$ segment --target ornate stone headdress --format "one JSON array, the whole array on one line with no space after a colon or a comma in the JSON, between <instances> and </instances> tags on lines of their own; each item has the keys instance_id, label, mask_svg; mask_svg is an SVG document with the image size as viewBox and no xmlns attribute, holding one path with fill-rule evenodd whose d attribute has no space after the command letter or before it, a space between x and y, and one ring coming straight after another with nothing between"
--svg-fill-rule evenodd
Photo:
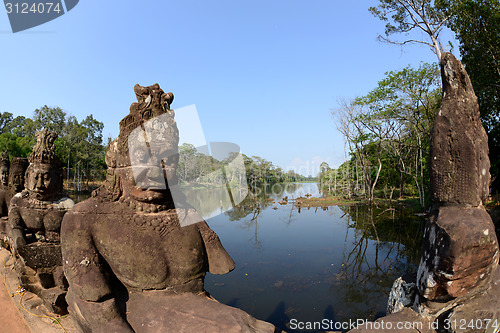
<instances>
[{"instance_id":1,"label":"ornate stone headdress","mask_svg":"<svg viewBox=\"0 0 500 333\"><path fill-rule=\"evenodd\" d=\"M26 172L26 177L35 170L37 165L45 164L50 165L52 169L53 185L54 191L51 195L50 199L58 198L64 195L63 186L63 180L62 167L59 159L55 153L55 147L54 143L58 134L47 129L43 129L42 131L38 131L36 134L37 141L29 158L29 165Z\"/></svg>"},{"instance_id":2,"label":"ornate stone headdress","mask_svg":"<svg viewBox=\"0 0 500 333\"><path fill-rule=\"evenodd\" d=\"M114 170L126 168L130 168L132 165L129 153L130 144L129 140L141 140L145 141L148 149L152 149L154 133L158 134L155 130L154 122L156 118L161 124L161 142L176 152L179 138L178 129L174 119L175 113L170 107L174 97L173 92L165 93L157 83L151 86L144 87L137 84L133 87L138 102L131 103L130 113L120 121L120 132L117 139L111 142L108 146L105 160L108 167L106 187L112 194L114 200L121 195L120 177Z\"/></svg>"},{"instance_id":3,"label":"ornate stone headdress","mask_svg":"<svg viewBox=\"0 0 500 333\"><path fill-rule=\"evenodd\" d=\"M0 162L0 166L6 166L8 168L10 167L10 163L8 151L5 151L1 156Z\"/></svg>"},{"instance_id":4,"label":"ornate stone headdress","mask_svg":"<svg viewBox=\"0 0 500 333\"><path fill-rule=\"evenodd\" d=\"M178 143L178 130L174 118L174 111L169 109L174 97L172 92L165 93L157 83L151 86L145 87L135 84L134 89L138 102L132 103L130 109L130 113L120 121L120 132L118 138L111 142L108 148L106 156L106 162L109 168L123 167L127 167L131 165L129 155L129 146L128 142L130 134L139 127L144 128L145 123L162 115L162 121L166 122L170 131L167 135Z\"/></svg>"},{"instance_id":5,"label":"ornate stone headdress","mask_svg":"<svg viewBox=\"0 0 500 333\"><path fill-rule=\"evenodd\" d=\"M27 158L23 157L14 157L10 166L10 171L13 172L19 172L23 171L24 172L28 166L29 163Z\"/></svg>"},{"instance_id":6,"label":"ornate stone headdress","mask_svg":"<svg viewBox=\"0 0 500 333\"><path fill-rule=\"evenodd\" d=\"M9 188L13 191L18 190L20 189L15 187L19 187L22 189L24 188L24 184L14 185L14 175L16 174L20 174L24 177L29 164L28 159L26 158L15 157L12 161L9 173Z\"/></svg>"},{"instance_id":7,"label":"ornate stone headdress","mask_svg":"<svg viewBox=\"0 0 500 333\"><path fill-rule=\"evenodd\" d=\"M25 173L26 170L29 164L28 160L27 158L15 157L12 161L10 169L10 176L16 173Z\"/></svg>"},{"instance_id":8,"label":"ornate stone headdress","mask_svg":"<svg viewBox=\"0 0 500 333\"><path fill-rule=\"evenodd\" d=\"M60 159L56 156L54 143L57 137L57 133L51 131L46 128L36 133L36 137L37 141L29 158L29 163L34 163L49 164L56 166L60 166Z\"/></svg>"}]
</instances>

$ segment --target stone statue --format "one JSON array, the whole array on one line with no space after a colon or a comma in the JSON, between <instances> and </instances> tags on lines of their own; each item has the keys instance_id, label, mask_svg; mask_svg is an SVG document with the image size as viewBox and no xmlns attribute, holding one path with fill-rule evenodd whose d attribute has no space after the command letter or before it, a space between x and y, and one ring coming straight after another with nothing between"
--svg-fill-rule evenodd
<instances>
[{"instance_id":1,"label":"stone statue","mask_svg":"<svg viewBox=\"0 0 500 333\"><path fill-rule=\"evenodd\" d=\"M9 185L7 189L0 190L0 242L1 246L8 248L10 247L10 240L9 235L10 233L8 225L8 209L10 202L14 195L20 192L24 189L24 183L25 173L29 163L27 158L21 158L15 157L12 161L9 173Z\"/></svg>"},{"instance_id":2,"label":"stone statue","mask_svg":"<svg viewBox=\"0 0 500 333\"><path fill-rule=\"evenodd\" d=\"M4 189L0 190L0 217L7 217L8 213L8 209L10 202L14 195L20 192L24 189L24 184L25 174L27 167L29 163L27 158L14 158L10 167L9 176L8 178L9 180L8 186Z\"/></svg>"},{"instance_id":3,"label":"stone statue","mask_svg":"<svg viewBox=\"0 0 500 333\"><path fill-rule=\"evenodd\" d=\"M431 216L425 230L422 256L417 276L417 284L420 294L424 300L442 302L448 301L472 294L488 287L498 264L498 242L492 221L482 204L489 194L488 188L490 180L487 135L481 123L478 103L470 80L461 63L451 53L444 53L441 62L441 69L443 84L443 100L433 127L431 146L431 197L432 203Z\"/></svg>"},{"instance_id":4,"label":"stone statue","mask_svg":"<svg viewBox=\"0 0 500 333\"><path fill-rule=\"evenodd\" d=\"M499 246L493 223L483 204L488 195L488 188L490 180L487 135L481 123L477 99L470 80L462 64L451 53L443 53L440 64L443 87L443 96L441 105L433 125L430 156L431 193L432 207L425 229L420 263L416 274L406 274L395 281L389 297L388 316L377 319L377 322L391 323L395 328L397 323L408 322L421 324L419 332L494 332L498 327L500 303L500 285ZM372 332L367 325L351 332ZM412 331L417 332L416 326L412 326Z\"/></svg>"},{"instance_id":5,"label":"stone statue","mask_svg":"<svg viewBox=\"0 0 500 333\"><path fill-rule=\"evenodd\" d=\"M14 195L23 191L25 182L25 175L27 168L29 165L28 158L23 158L17 157L12 160L12 162L9 174L9 186L8 188L10 197L8 197L8 201L10 204L10 201Z\"/></svg>"},{"instance_id":6,"label":"stone statue","mask_svg":"<svg viewBox=\"0 0 500 333\"><path fill-rule=\"evenodd\" d=\"M10 162L8 153L7 151L2 154L0 161L0 217L7 216L8 211L9 201L7 201L7 192L8 188L9 176Z\"/></svg>"},{"instance_id":7,"label":"stone statue","mask_svg":"<svg viewBox=\"0 0 500 333\"><path fill-rule=\"evenodd\" d=\"M9 155L7 151L5 151L2 155L1 159L0 160L0 185L2 189L5 189L8 185L8 181L10 164Z\"/></svg>"},{"instance_id":8,"label":"stone statue","mask_svg":"<svg viewBox=\"0 0 500 333\"><path fill-rule=\"evenodd\" d=\"M65 213L72 208L74 204L72 200L64 194L62 183L62 169L54 150L54 144L57 134L44 129L36 134L37 141L29 158L29 165L26 172L26 189L14 196L10 202L8 220L13 251L19 258L16 264L16 268L20 277L21 284L24 288L37 294L53 312L64 313L66 307L64 299L66 285L62 270L60 243L60 231L62 219Z\"/></svg>"},{"instance_id":9,"label":"stone statue","mask_svg":"<svg viewBox=\"0 0 500 333\"><path fill-rule=\"evenodd\" d=\"M130 112L120 123L120 134L108 147L106 158L108 169L105 185L93 192L91 198L78 204L64 217L61 235L64 269L69 285L67 299L70 312L84 332L171 332L224 331L274 332L274 325L256 320L241 310L223 305L210 298L204 289L204 278L207 271L216 274L224 274L234 269L234 262L223 247L218 237L200 217L195 224L182 224L189 217L198 216L187 204L172 200L172 186L177 184L176 170L178 159L178 130L170 104L173 99L173 93L166 93L156 84L148 87L136 85L134 89L138 102L131 104Z\"/></svg>"}]
</instances>

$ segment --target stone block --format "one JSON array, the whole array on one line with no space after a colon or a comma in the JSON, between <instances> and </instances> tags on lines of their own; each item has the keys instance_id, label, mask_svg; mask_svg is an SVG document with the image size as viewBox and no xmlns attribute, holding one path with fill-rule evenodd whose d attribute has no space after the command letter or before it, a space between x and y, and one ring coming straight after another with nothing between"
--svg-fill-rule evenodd
<instances>
[{"instance_id":1,"label":"stone block","mask_svg":"<svg viewBox=\"0 0 500 333\"><path fill-rule=\"evenodd\" d=\"M44 304L50 312L52 312L61 315L67 314L67 303L65 297L67 292L57 287L53 287L55 288L45 289L41 290L37 295L41 298Z\"/></svg>"},{"instance_id":2,"label":"stone block","mask_svg":"<svg viewBox=\"0 0 500 333\"><path fill-rule=\"evenodd\" d=\"M417 284L420 294L428 300L448 301L453 298L464 296L473 288L487 286L492 277L491 273L498 264L498 242L492 220L486 211L482 208L446 207L440 207L434 211L427 224L425 229L421 260L417 275Z\"/></svg>"},{"instance_id":3,"label":"stone block","mask_svg":"<svg viewBox=\"0 0 500 333\"><path fill-rule=\"evenodd\" d=\"M57 266L62 266L62 261L61 248L60 244L44 243L39 242L19 247L18 250L19 255L21 256L27 266L34 268L50 267Z\"/></svg>"}]
</instances>

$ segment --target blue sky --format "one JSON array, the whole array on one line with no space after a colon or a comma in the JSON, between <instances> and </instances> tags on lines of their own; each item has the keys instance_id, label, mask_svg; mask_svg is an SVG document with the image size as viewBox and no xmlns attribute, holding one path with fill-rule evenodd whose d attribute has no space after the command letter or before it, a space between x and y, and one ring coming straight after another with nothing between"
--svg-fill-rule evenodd
<instances>
[{"instance_id":1,"label":"blue sky","mask_svg":"<svg viewBox=\"0 0 500 333\"><path fill-rule=\"evenodd\" d=\"M148 85L159 83L163 90L174 92L173 110L195 104L207 141L227 141L237 143L245 154L261 156L286 169L294 168L304 174L315 174L322 160L336 168L345 159L343 138L336 130L330 112L340 98L351 98L365 94L376 86L387 71L400 69L410 64L416 66L422 61L433 62L438 58L427 47L419 45L402 48L378 42L375 38L384 31L384 24L368 12L368 7L376 5L378 1L296 1L292 0L238 1L231 0L217 1L107 1L83 0L70 12L50 22L23 32L12 34L6 13L0 14L1 63L0 96L0 111L31 117L35 109L44 105L60 107L80 120L91 114L105 124L104 136L117 137L118 122L128 114L130 105L135 99L133 88L134 84Z\"/></svg>"}]
</instances>

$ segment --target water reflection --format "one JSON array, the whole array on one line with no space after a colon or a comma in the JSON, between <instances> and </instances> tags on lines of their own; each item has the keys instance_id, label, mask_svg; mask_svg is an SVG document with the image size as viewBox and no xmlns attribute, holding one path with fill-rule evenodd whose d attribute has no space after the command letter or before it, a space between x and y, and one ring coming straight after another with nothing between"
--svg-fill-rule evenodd
<instances>
[{"instance_id":1,"label":"water reflection","mask_svg":"<svg viewBox=\"0 0 500 333\"><path fill-rule=\"evenodd\" d=\"M424 224L412 217L410 212L402 207L374 207L357 205L346 207L339 207L348 217L348 221L343 252L343 264L340 270L336 273L330 288L342 288L342 300L351 306L352 316L360 318L373 317L383 315L383 309L366 309L371 304L376 304L380 296L386 296L396 278L404 273L415 271L419 256Z\"/></svg>"},{"instance_id":2,"label":"water reflection","mask_svg":"<svg viewBox=\"0 0 500 333\"><path fill-rule=\"evenodd\" d=\"M345 321L351 319L373 319L385 313L387 297L393 281L402 274L417 270L423 227L423 222L408 210L400 206L391 207L339 206L320 208L302 208L300 212L291 203L293 199L309 193L319 197L317 184L305 183L281 188L275 187L275 192L263 189L254 192L238 207L207 221L218 234L226 248L236 262L236 270L224 276L207 275L206 288L221 302L239 307L260 319L268 320L285 330L290 319L302 321L320 321L325 318L337 321ZM287 203L280 204L285 197L289 197Z\"/></svg>"}]
</instances>

